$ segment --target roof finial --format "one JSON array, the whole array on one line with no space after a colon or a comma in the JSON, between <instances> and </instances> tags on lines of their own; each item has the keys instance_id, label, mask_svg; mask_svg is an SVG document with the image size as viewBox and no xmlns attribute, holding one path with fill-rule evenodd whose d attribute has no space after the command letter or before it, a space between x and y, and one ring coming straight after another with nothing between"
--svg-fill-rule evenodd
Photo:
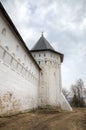
<instances>
[{"instance_id":1,"label":"roof finial","mask_svg":"<svg viewBox=\"0 0 86 130\"><path fill-rule=\"evenodd\" d=\"M42 33L42 38L43 36L43 31Z\"/></svg>"}]
</instances>

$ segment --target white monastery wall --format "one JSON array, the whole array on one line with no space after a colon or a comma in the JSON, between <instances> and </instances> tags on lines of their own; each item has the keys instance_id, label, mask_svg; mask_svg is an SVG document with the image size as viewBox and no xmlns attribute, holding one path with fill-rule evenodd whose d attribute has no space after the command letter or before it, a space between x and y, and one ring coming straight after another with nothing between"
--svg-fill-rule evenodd
<instances>
[{"instance_id":1,"label":"white monastery wall","mask_svg":"<svg viewBox=\"0 0 86 130\"><path fill-rule=\"evenodd\" d=\"M33 62L32 58L25 49L18 38L9 25L5 19L0 14L0 115L15 113L20 112L18 111L23 111L34 108L38 107L38 95L39 77L39 69L35 63L36 62Z\"/></svg>"}]
</instances>

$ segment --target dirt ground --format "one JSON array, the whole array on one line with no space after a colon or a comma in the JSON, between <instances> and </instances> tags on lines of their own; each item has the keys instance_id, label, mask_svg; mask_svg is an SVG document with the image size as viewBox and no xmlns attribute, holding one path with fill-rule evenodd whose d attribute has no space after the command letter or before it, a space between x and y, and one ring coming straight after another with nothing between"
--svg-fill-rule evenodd
<instances>
[{"instance_id":1,"label":"dirt ground","mask_svg":"<svg viewBox=\"0 0 86 130\"><path fill-rule=\"evenodd\" d=\"M51 111L43 110L37 110L33 112L26 113L13 116L2 118L0 118L0 130L86 130L86 108L82 109L74 109L74 111L72 112L63 112L53 111L49 110Z\"/></svg>"}]
</instances>

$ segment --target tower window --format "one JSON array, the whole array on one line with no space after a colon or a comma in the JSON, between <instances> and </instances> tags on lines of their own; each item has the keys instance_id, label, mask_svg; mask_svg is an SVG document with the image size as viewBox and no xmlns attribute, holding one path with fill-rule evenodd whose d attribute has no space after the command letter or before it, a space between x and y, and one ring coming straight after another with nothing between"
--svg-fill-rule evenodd
<instances>
[{"instance_id":1,"label":"tower window","mask_svg":"<svg viewBox=\"0 0 86 130\"><path fill-rule=\"evenodd\" d=\"M47 62L48 61L45 61L45 65Z\"/></svg>"},{"instance_id":2,"label":"tower window","mask_svg":"<svg viewBox=\"0 0 86 130\"><path fill-rule=\"evenodd\" d=\"M40 64L40 60L38 63Z\"/></svg>"}]
</instances>

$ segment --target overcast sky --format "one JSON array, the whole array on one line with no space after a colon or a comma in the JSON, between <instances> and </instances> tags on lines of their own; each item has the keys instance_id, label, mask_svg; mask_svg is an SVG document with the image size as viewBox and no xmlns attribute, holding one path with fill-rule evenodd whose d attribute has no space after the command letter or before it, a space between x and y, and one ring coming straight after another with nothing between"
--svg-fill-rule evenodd
<instances>
[{"instance_id":1,"label":"overcast sky","mask_svg":"<svg viewBox=\"0 0 86 130\"><path fill-rule=\"evenodd\" d=\"M75 81L81 77L86 84L86 0L1 0L6 10L17 28L26 43L29 48L30 49L36 42L40 37L41 36L41 32L44 32L45 37L51 44L56 50L64 54L64 61L62 64L62 86L68 88L70 88L71 84L75 83Z\"/></svg>"}]
</instances>

